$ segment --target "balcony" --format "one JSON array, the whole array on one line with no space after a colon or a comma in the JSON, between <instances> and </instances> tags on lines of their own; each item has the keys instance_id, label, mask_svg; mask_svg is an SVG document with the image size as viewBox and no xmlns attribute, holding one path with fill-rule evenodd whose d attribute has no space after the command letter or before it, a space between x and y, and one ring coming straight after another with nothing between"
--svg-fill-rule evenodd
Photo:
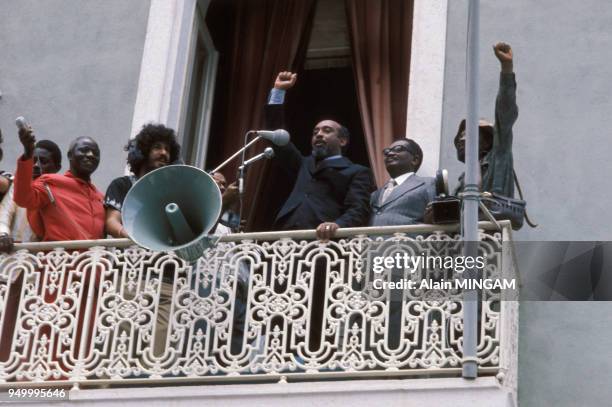
<instances>
[{"instance_id":1,"label":"balcony","mask_svg":"<svg viewBox=\"0 0 612 407\"><path fill-rule=\"evenodd\" d=\"M225 236L192 265L168 253L152 252L133 245L129 240L109 240L20 244L12 254L0 256L0 389L58 387L68 389L71 399L125 404L133 398L158 400L169 397L176 403L182 397L200 404L207 396L209 405L228 405L236 397L263 397L267 405L299 404L313 394L353 394L352 405L379 403L389 395L413 392L418 397L467 395L466 405L473 405L477 393L485 406L516 404L518 328L518 301L501 301L499 290L483 290L478 322L478 352L479 378L474 381L461 380L463 313L461 298L441 299L437 290L402 290L395 298L390 290L373 290L372 256L402 252L443 254L460 244L455 226L416 225L399 227L341 229L338 240L324 244L314 239L314 231L250 233ZM511 244L511 228L505 222L497 232L490 223L482 223L480 254L487 258L486 276L514 277L515 269ZM423 269L401 276L409 279L440 278L439 270ZM385 271L379 275L385 282L393 276ZM358 395L367 388L374 399ZM463 405L456 398L452 405Z\"/></svg>"}]
</instances>

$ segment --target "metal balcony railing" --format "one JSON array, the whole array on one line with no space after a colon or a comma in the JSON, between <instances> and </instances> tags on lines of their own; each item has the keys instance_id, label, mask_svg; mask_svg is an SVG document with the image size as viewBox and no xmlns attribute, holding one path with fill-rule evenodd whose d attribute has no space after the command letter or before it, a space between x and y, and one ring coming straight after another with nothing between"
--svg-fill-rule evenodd
<instances>
[{"instance_id":1,"label":"metal balcony railing","mask_svg":"<svg viewBox=\"0 0 612 407\"><path fill-rule=\"evenodd\" d=\"M0 387L150 383L213 381L288 380L376 376L429 375L460 376L462 357L462 303L460 299L440 299L434 290L401 290L394 296L392 290L373 290L372 254L390 256L398 252L443 254L460 243L455 226L441 227L418 225L401 227L341 229L337 240L325 244L314 239L314 231L251 233L226 236L192 266L170 253L152 252L133 245L130 240L112 240L18 244L14 253L0 255ZM517 302L500 301L499 292L483 290L479 319L478 373L514 381L517 340ZM513 273L512 255L502 241L510 241L510 229L505 223L502 232L481 232L481 252L487 259L486 275L491 276ZM440 270L421 269L401 276L410 279L439 278ZM393 278L387 270L379 275L384 281ZM493 226L482 222L483 231Z\"/></svg>"}]
</instances>

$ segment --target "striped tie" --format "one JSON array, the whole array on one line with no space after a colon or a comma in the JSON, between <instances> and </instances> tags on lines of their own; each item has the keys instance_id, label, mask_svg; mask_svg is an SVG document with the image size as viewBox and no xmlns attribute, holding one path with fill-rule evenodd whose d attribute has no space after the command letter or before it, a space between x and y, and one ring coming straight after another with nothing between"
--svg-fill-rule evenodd
<instances>
[{"instance_id":1,"label":"striped tie","mask_svg":"<svg viewBox=\"0 0 612 407\"><path fill-rule=\"evenodd\" d=\"M394 190L397 185L397 182L393 179L391 179L386 185L386 186L381 199L381 204L384 204L393 190Z\"/></svg>"}]
</instances>

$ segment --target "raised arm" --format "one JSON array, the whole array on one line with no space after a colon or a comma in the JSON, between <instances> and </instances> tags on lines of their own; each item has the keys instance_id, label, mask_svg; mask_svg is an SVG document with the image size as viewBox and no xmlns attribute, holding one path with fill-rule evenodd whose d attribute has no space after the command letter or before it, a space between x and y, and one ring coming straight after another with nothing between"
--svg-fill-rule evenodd
<instances>
[{"instance_id":1,"label":"raised arm","mask_svg":"<svg viewBox=\"0 0 612 407\"><path fill-rule=\"evenodd\" d=\"M278 74L275 80L273 89L271 90L266 110L266 127L270 129L285 128L284 115L284 104L285 92L293 87L297 80L297 74L285 71ZM275 152L275 159L281 164L284 169L288 171L291 177L296 177L300 169L303 157L294 144L290 142L285 146L280 146L272 145Z\"/></svg>"},{"instance_id":2,"label":"raised arm","mask_svg":"<svg viewBox=\"0 0 612 407\"><path fill-rule=\"evenodd\" d=\"M510 45L502 42L500 42L493 46L494 53L500 63L501 69L499 87L495 108L495 127L493 144L496 149L507 150L511 149L513 139L512 128L518 117L518 108L516 102L516 83L513 68L513 52Z\"/></svg>"},{"instance_id":3,"label":"raised arm","mask_svg":"<svg viewBox=\"0 0 612 407\"><path fill-rule=\"evenodd\" d=\"M30 209L37 209L46 206L50 201L49 196L42 182L33 182L32 178L33 172L33 153L36 141L32 128L19 129L19 139L24 148L24 153L17 161L17 168L14 180L14 201L18 206Z\"/></svg>"},{"instance_id":4,"label":"raised arm","mask_svg":"<svg viewBox=\"0 0 612 407\"><path fill-rule=\"evenodd\" d=\"M274 85L270 92L266 107L266 127L270 129L285 128L284 108L284 104L286 92L294 86L297 80L297 74L285 71L278 74L275 80Z\"/></svg>"}]
</instances>

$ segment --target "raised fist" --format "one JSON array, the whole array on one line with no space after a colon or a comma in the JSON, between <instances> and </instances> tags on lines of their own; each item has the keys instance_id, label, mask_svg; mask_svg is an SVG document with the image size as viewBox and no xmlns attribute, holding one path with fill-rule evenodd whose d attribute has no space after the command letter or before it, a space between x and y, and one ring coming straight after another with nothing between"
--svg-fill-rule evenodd
<instances>
[{"instance_id":1,"label":"raised fist","mask_svg":"<svg viewBox=\"0 0 612 407\"><path fill-rule=\"evenodd\" d=\"M492 47L496 56L501 63L508 62L513 62L513 54L511 46L508 44L503 42L499 42Z\"/></svg>"},{"instance_id":2,"label":"raised fist","mask_svg":"<svg viewBox=\"0 0 612 407\"><path fill-rule=\"evenodd\" d=\"M290 89L295 85L297 78L297 74L287 71L283 71L278 74L274 84L274 88L279 89L286 90Z\"/></svg>"},{"instance_id":3,"label":"raised fist","mask_svg":"<svg viewBox=\"0 0 612 407\"><path fill-rule=\"evenodd\" d=\"M21 128L18 133L20 141L24 148L24 156L27 158L31 158L34 151L36 140L32 129L29 125L27 128Z\"/></svg>"}]
</instances>

